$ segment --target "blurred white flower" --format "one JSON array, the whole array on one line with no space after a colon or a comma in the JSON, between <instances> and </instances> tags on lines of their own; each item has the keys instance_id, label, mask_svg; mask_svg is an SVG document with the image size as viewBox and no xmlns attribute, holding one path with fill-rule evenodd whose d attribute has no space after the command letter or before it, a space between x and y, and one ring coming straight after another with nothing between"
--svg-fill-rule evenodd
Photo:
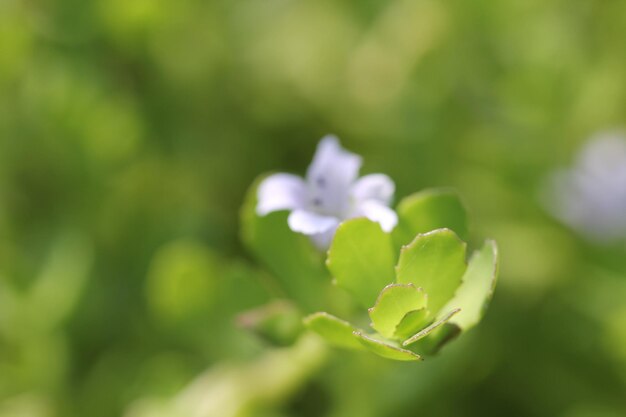
<instances>
[{"instance_id":1,"label":"blurred white flower","mask_svg":"<svg viewBox=\"0 0 626 417\"><path fill-rule=\"evenodd\" d=\"M293 231L308 235L318 248L327 250L338 225L344 220L357 217L366 217L379 223L383 231L390 232L397 223L397 214L389 206L395 190L395 185L388 176L381 174L373 174L357 178L362 162L361 157L343 149L335 136L329 135L323 138L318 145L315 155L304 179L295 175L280 173L269 176L259 185L258 194L257 214L262 216L275 211L284 210L291 210L288 220L289 226Z\"/></svg>"},{"instance_id":2,"label":"blurred white flower","mask_svg":"<svg viewBox=\"0 0 626 417\"><path fill-rule=\"evenodd\" d=\"M626 239L626 136L616 133L603 133L593 137L581 151L573 168L560 170L553 175L549 184L548 205L553 214L571 227L592 240L606 243Z\"/></svg>"}]
</instances>

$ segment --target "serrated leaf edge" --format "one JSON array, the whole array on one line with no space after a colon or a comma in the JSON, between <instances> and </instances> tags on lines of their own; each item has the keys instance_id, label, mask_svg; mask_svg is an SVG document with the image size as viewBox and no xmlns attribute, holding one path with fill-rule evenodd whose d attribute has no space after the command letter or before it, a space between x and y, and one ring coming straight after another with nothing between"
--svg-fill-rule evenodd
<instances>
[{"instance_id":1,"label":"serrated leaf edge","mask_svg":"<svg viewBox=\"0 0 626 417\"><path fill-rule=\"evenodd\" d=\"M360 331L354 331L353 334L354 336L365 339L376 344L386 347L404 354L408 354L416 359L415 360L423 361L423 357L418 354L409 350L401 348L379 340L373 338L367 335Z\"/></svg>"},{"instance_id":2,"label":"serrated leaf edge","mask_svg":"<svg viewBox=\"0 0 626 417\"><path fill-rule=\"evenodd\" d=\"M326 312L316 312L311 314L310 314L303 318L303 322L306 326L307 325L316 318L319 317L325 317L339 322L353 328L354 329L356 329L350 322L346 321Z\"/></svg>"},{"instance_id":3,"label":"serrated leaf edge","mask_svg":"<svg viewBox=\"0 0 626 417\"><path fill-rule=\"evenodd\" d=\"M423 308L427 308L428 299L428 295L421 287L417 287L412 283L403 284L405 283L393 283L385 286L380 292L373 307L367 308L368 314L371 320L371 313L377 309L380 303L386 292L393 288L400 287L408 287L413 288L424 295L424 303L425 303ZM375 327L373 321L370 321L370 325L373 329L378 331ZM410 311L415 311L414 309ZM408 311L405 315L409 313ZM399 323L395 325L397 326Z\"/></svg>"},{"instance_id":4,"label":"serrated leaf edge","mask_svg":"<svg viewBox=\"0 0 626 417\"><path fill-rule=\"evenodd\" d=\"M426 307L423 308L409 311L405 315L401 320L396 326L394 332L394 336L396 336L398 329L400 325L409 314L420 311L425 311L425 315L424 319L425 319L431 316L431 312ZM403 337L396 337L397 339L401 339ZM426 292L425 295L427 295Z\"/></svg>"},{"instance_id":5,"label":"serrated leaf edge","mask_svg":"<svg viewBox=\"0 0 626 417\"><path fill-rule=\"evenodd\" d=\"M410 287L414 288L418 291L423 293L427 301L428 296L421 287L417 287L412 283L403 284L405 283L392 283L385 286L380 292L373 307L367 309L368 313L376 309L378 306L385 292L392 288L399 287Z\"/></svg>"},{"instance_id":6,"label":"serrated leaf edge","mask_svg":"<svg viewBox=\"0 0 626 417\"><path fill-rule=\"evenodd\" d=\"M420 331L402 343L402 346L407 346L416 342L421 339L425 337L433 331L450 320L454 315L461 311L459 307L445 314L441 319L439 319Z\"/></svg>"},{"instance_id":7,"label":"serrated leaf edge","mask_svg":"<svg viewBox=\"0 0 626 417\"><path fill-rule=\"evenodd\" d=\"M395 267L396 277L397 277L400 271L399 265L400 263L400 259L405 252L413 248L421 238L427 237L433 235L440 233L448 232L452 234L461 244L466 255L467 255L467 248L467 242L463 241L452 229L446 228L433 229L434 230L416 235L414 239L408 244L401 247L400 254L397 263ZM467 268L467 264L468 266L467 256L464 258L464 263Z\"/></svg>"},{"instance_id":8,"label":"serrated leaf edge","mask_svg":"<svg viewBox=\"0 0 626 417\"><path fill-rule=\"evenodd\" d=\"M499 272L499 266L500 262L499 257L499 249L497 243L494 239L486 239L482 248L475 251L470 258L469 262L476 256L485 245L490 245L493 256L493 272L491 278L491 284L481 307L480 313L480 317L477 323L467 328L463 328L454 321L450 322L460 327L462 332L473 327L481 321L493 297L497 284ZM463 279L457 290L460 289L465 281ZM450 301L450 302L454 300L454 296Z\"/></svg>"}]
</instances>

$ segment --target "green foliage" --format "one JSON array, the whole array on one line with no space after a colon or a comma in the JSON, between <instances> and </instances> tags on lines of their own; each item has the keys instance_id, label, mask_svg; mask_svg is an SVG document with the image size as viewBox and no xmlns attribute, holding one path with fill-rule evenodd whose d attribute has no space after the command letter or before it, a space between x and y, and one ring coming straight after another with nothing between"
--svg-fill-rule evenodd
<instances>
[{"instance_id":1,"label":"green foliage","mask_svg":"<svg viewBox=\"0 0 626 417\"><path fill-rule=\"evenodd\" d=\"M305 236L292 232L287 225L287 211L271 213L265 216L258 216L255 209L257 202L257 187L264 177L259 177L249 189L245 202L241 210L241 235L242 239L251 252L270 270L278 281L281 290L307 312L319 308L319 304L324 298L324 293L329 281L324 268L322 257Z\"/></svg>"},{"instance_id":2,"label":"green foliage","mask_svg":"<svg viewBox=\"0 0 626 417\"><path fill-rule=\"evenodd\" d=\"M354 338L369 351L386 358L404 361L421 359L420 353L434 353L459 333L478 323L494 290L497 273L497 250L494 241L488 241L482 249L474 254L468 267L466 263L466 243L460 240L454 232L448 229L437 229L416 236L410 244L402 248L395 271L395 277L388 278L385 274L385 280L392 280L379 293L374 306L368 310L372 328L378 333L367 334L346 322L326 313L316 313L304 319L306 326L336 346L354 349ZM386 274L390 259L386 251L384 257L377 256L376 246L385 251L389 246L388 235L381 232L375 224L365 219L346 221L339 229L329 252L328 266L338 285L350 290L362 303L370 299L375 287L370 284L376 280L375 271ZM361 251L361 247L369 247L370 251ZM368 270L368 261L372 261L372 268ZM442 216L441 221L445 224L449 224ZM401 347L411 346L411 351ZM358 277L367 277L361 282Z\"/></svg>"},{"instance_id":3,"label":"green foliage","mask_svg":"<svg viewBox=\"0 0 626 417\"><path fill-rule=\"evenodd\" d=\"M364 349L354 336L354 334L357 330L349 323L336 317L324 312L319 312L308 316L304 321L306 327L320 335L329 343L334 346L358 350Z\"/></svg>"},{"instance_id":4,"label":"green foliage","mask_svg":"<svg viewBox=\"0 0 626 417\"><path fill-rule=\"evenodd\" d=\"M407 244L418 234L422 234L436 229L447 228L452 230L462 239L468 239L468 223L465 209L457 193L453 190L445 188L436 188L420 191L402 199L396 208L399 219L399 223L393 232L394 240L400 245Z\"/></svg>"},{"instance_id":5,"label":"green foliage","mask_svg":"<svg viewBox=\"0 0 626 417\"><path fill-rule=\"evenodd\" d=\"M397 260L393 252L392 235L383 231L379 224L366 218L357 218L343 222L337 229L327 254L326 264L336 286L345 290L361 305L368 308L372 328L378 333L369 335L347 322L325 312L319 312L305 317L304 326L320 335L332 345L350 349L365 349L386 358L404 361L422 359L418 353L401 348L428 337L460 311L460 306L444 312L440 309L453 298L467 268L465 261L466 245L451 229L438 229L419 234L408 245L403 247ZM315 289L317 259L311 242L304 241L305 237L289 230L287 224L286 211L260 216L255 213L257 183L251 187L242 212L242 232L244 240L259 258L276 274L287 293L304 309L309 309L311 304L320 306L325 302L323 289ZM429 221L408 223L416 227L428 224L464 224L465 215L456 195L448 191L431 191L419 194L402 203L405 216L418 216L423 212ZM290 339L281 337L278 324L283 323L283 314L270 307L249 312L242 318L244 326L271 340L282 342ZM472 268L473 274L480 276L483 271Z\"/></svg>"},{"instance_id":6,"label":"green foliage","mask_svg":"<svg viewBox=\"0 0 626 417\"><path fill-rule=\"evenodd\" d=\"M403 340L407 339L421 330L425 325L430 314L426 307L421 308L421 309L409 311L400 321L396 326L393 335L395 339Z\"/></svg>"},{"instance_id":7,"label":"green foliage","mask_svg":"<svg viewBox=\"0 0 626 417\"><path fill-rule=\"evenodd\" d=\"M253 332L260 337L273 345L280 346L288 346L293 344L301 334L302 330L302 317L299 311L291 302L283 300L277 300L256 308L245 312L237 316L237 322L239 326Z\"/></svg>"},{"instance_id":8,"label":"green foliage","mask_svg":"<svg viewBox=\"0 0 626 417\"><path fill-rule=\"evenodd\" d=\"M378 224L365 218L357 218L343 223L339 226L328 252L327 265L337 285L351 293L362 306L367 307L372 305L381 289L394 281L394 257L389 234L385 233Z\"/></svg>"},{"instance_id":9,"label":"green foliage","mask_svg":"<svg viewBox=\"0 0 626 417\"><path fill-rule=\"evenodd\" d=\"M361 304L372 303L372 293L379 291L374 305L368 311L375 334L367 334L348 323L326 313L315 313L304 320L306 326L336 346L354 349L353 337L369 351L386 358L404 361L421 359L422 353L434 353L464 330L468 329L480 321L494 290L497 274L498 253L494 241L488 241L482 249L474 254L468 267L465 260L467 245L450 229L442 228L420 233L407 245L402 247L395 270L395 276L388 275L392 261L390 235L382 232L377 224L365 219L355 219L343 223L339 228L328 254L327 264L338 285L353 294ZM407 216L425 215L423 223L416 216L411 223L418 229L427 225L456 225L457 229L466 232L466 215L457 195L450 191L433 190L415 194L401 204L407 225ZM403 349L409 345L411 350Z\"/></svg>"},{"instance_id":10,"label":"green foliage","mask_svg":"<svg viewBox=\"0 0 626 417\"><path fill-rule=\"evenodd\" d=\"M372 322L372 327L378 332L386 337L392 337L401 321L405 320L406 316L419 311L425 310L427 303L427 297L421 288L417 288L412 284L390 284L381 291L374 307L370 308L368 312ZM408 320L413 322L416 318L413 314ZM404 327L408 326L405 321Z\"/></svg>"},{"instance_id":11,"label":"green foliage","mask_svg":"<svg viewBox=\"0 0 626 417\"><path fill-rule=\"evenodd\" d=\"M454 232L446 229L440 229L419 235L408 245L402 248L396 270L398 283L411 283L424 289L428 297L429 310L438 311L454 294L461 281L466 268L465 258L466 254L466 244L457 237Z\"/></svg>"},{"instance_id":12,"label":"green foliage","mask_svg":"<svg viewBox=\"0 0 626 417\"><path fill-rule=\"evenodd\" d=\"M497 246L494 241L487 241L481 249L473 254L460 286L457 290L454 297L441 309L436 321L428 328L429 337L425 338L423 333L419 333L403 342L404 346L411 345L422 352L435 353L443 346L462 332L472 328L481 320L492 297L497 280L499 257Z\"/></svg>"},{"instance_id":13,"label":"green foliage","mask_svg":"<svg viewBox=\"0 0 626 417\"><path fill-rule=\"evenodd\" d=\"M539 417L624 416L626 384L626 258L623 248L590 245L547 216L536 195L546 173L570 164L584 140L595 131L623 127L626 116L625 1L478 1L395 0L391 2L140 0L1 1L0 17L0 415L38 417L193 416L210 407L209 414L274 417L312 416L365 417L424 415L441 417L514 415ZM319 358L325 347L315 342L305 350L271 349L235 325L235 315L279 297L333 313L366 330L368 317L341 288L334 288L317 252L317 274L285 266L280 275L239 239L241 198L257 174L271 169L302 174L320 136L337 132L346 147L364 156L364 173L383 172L395 179L397 200L433 183L453 186L471 212L471 240L452 224L433 224L399 235L404 224L402 202L398 206L400 225L393 231L394 256L419 233L447 227L469 243L468 256L486 235L497 240L501 258L499 289L483 322L437 359L418 367L348 353ZM184 239L211 251L220 267L205 307L194 294L181 290L179 303L189 296L198 321L187 327L189 315L159 315L147 291L150 271L162 249ZM460 328L449 323L408 347L421 353L437 346L434 336L452 337ZM437 318L407 313L405 341ZM319 278L327 297L307 292L302 277ZM289 258L299 257L297 245L310 243L296 235ZM265 383L272 378L283 379L279 387Z\"/></svg>"},{"instance_id":14,"label":"green foliage","mask_svg":"<svg viewBox=\"0 0 626 417\"><path fill-rule=\"evenodd\" d=\"M462 283L456 292L454 297L442 310L460 309L459 313L450 319L450 323L457 325L462 329L466 330L474 326L481 320L492 297L497 282L499 257L497 247L494 241L487 241L481 250L477 251L473 254L466 271L462 279Z\"/></svg>"},{"instance_id":15,"label":"green foliage","mask_svg":"<svg viewBox=\"0 0 626 417\"><path fill-rule=\"evenodd\" d=\"M368 335L359 332L355 332L354 336L370 351L384 358L401 361L416 361L421 360L421 356L411 351L399 347L392 343L375 339Z\"/></svg>"},{"instance_id":16,"label":"green foliage","mask_svg":"<svg viewBox=\"0 0 626 417\"><path fill-rule=\"evenodd\" d=\"M431 227L450 225L465 235L467 231L467 220L462 204L454 192L443 189L433 189L417 193L402 201L398 209L400 224L394 233L396 237L416 232L416 236L395 257L391 233L385 233L377 223L365 218L350 219L339 224L327 254L326 264L336 286L345 290L361 306L367 308L375 334L368 334L343 320L322 311L305 317L304 325L335 346L351 349L363 348L388 359L407 360L422 359L416 352L433 353L459 333L479 321L495 285L497 254L495 243L489 242L482 251L473 257L469 269L466 263L466 244L449 228L425 229ZM305 311L322 306L327 300L319 268L319 256L305 236L289 230L286 211L259 216L256 211L258 179L248 193L242 212L242 236L245 243L275 274L286 293ZM285 319L273 309L264 308L247 314L244 318L245 326L268 339L283 343L287 340L276 327ZM400 346L412 346L409 352Z\"/></svg>"},{"instance_id":17,"label":"green foliage","mask_svg":"<svg viewBox=\"0 0 626 417\"><path fill-rule=\"evenodd\" d=\"M450 321L453 316L462 310L458 308L443 315L443 317L439 318L435 321L412 336L405 340L402 344L403 346L407 346L412 344L422 339L430 334L441 326Z\"/></svg>"},{"instance_id":18,"label":"green foliage","mask_svg":"<svg viewBox=\"0 0 626 417\"><path fill-rule=\"evenodd\" d=\"M402 247L397 262L393 251L392 234L383 232L379 224L366 218L355 218L343 222L337 229L327 254L326 264L336 286L346 290L361 307L367 307L374 334L368 334L345 321L325 312L314 313L304 318L304 325L334 346L350 349L365 349L385 358L406 361L422 359L420 353L433 353L461 331L478 322L495 285L497 254L494 242L487 243L484 249L473 256L469 268L466 263L466 244L451 229L441 228L417 234L408 245ZM279 277L287 292L300 304L302 297L309 302L302 305L307 310L310 304L323 305L324 292L308 290L317 282L306 281L314 278L306 274L315 271L316 260L311 243L302 241L303 236L288 230L286 212L258 216L255 211L257 184L251 190L242 212L244 241ZM414 195L400 203L405 230L418 230L429 225L452 225L466 234L466 216L456 194L448 190L430 190ZM246 314L243 318L244 325L266 338L281 341L290 339L276 336L281 334L275 323L282 323L283 313L267 307ZM412 346L410 351L401 346Z\"/></svg>"}]
</instances>

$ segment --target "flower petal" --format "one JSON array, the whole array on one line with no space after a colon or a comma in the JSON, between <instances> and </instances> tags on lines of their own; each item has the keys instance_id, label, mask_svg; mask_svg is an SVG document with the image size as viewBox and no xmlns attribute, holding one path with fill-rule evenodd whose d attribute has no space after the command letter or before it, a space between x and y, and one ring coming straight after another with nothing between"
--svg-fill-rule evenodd
<instances>
[{"instance_id":1,"label":"flower petal","mask_svg":"<svg viewBox=\"0 0 626 417\"><path fill-rule=\"evenodd\" d=\"M387 175L381 174L372 174L361 177L354 183L351 189L351 196L358 202L369 200L375 200L387 205L390 203L395 191L395 184Z\"/></svg>"},{"instance_id":2,"label":"flower petal","mask_svg":"<svg viewBox=\"0 0 626 417\"><path fill-rule=\"evenodd\" d=\"M289 174L279 173L270 176L263 180L259 186L257 195L258 199L256 210L257 214L262 216L275 211L301 208L305 205L307 188L303 179L297 176Z\"/></svg>"},{"instance_id":3,"label":"flower petal","mask_svg":"<svg viewBox=\"0 0 626 417\"><path fill-rule=\"evenodd\" d=\"M390 232L396 225L398 221L397 213L390 208L375 200L367 200L359 204L356 209L353 217L364 216L371 220L379 223L384 232Z\"/></svg>"},{"instance_id":4,"label":"flower petal","mask_svg":"<svg viewBox=\"0 0 626 417\"><path fill-rule=\"evenodd\" d=\"M362 162L361 157L345 150L341 147L337 137L328 134L320 141L312 162L308 169L306 178L314 201L321 201L320 209L332 213L341 213L347 208L350 187L357 178Z\"/></svg>"},{"instance_id":5,"label":"flower petal","mask_svg":"<svg viewBox=\"0 0 626 417\"><path fill-rule=\"evenodd\" d=\"M288 223L291 230L308 235L315 235L324 233L335 228L339 224L339 220L336 217L326 216L313 212L299 209L292 211L288 218Z\"/></svg>"}]
</instances>

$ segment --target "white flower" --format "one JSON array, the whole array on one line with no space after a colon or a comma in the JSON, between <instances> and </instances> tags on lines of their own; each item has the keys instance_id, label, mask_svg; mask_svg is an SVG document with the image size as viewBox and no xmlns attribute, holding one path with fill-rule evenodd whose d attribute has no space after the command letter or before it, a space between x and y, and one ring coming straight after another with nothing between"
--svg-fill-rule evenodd
<instances>
[{"instance_id":1,"label":"white flower","mask_svg":"<svg viewBox=\"0 0 626 417\"><path fill-rule=\"evenodd\" d=\"M335 136L329 135L323 138L318 145L315 155L304 179L295 175L280 173L269 176L259 185L258 194L257 214L262 216L275 211L284 210L291 210L288 220L289 226L293 231L308 235L318 248L324 249L328 248L337 227L344 220L356 217L366 217L379 223L383 231L390 232L397 223L397 214L389 206L395 190L395 185L388 176L381 174L373 174L357 178L362 162L360 157L343 149Z\"/></svg>"},{"instance_id":2,"label":"white flower","mask_svg":"<svg viewBox=\"0 0 626 417\"><path fill-rule=\"evenodd\" d=\"M551 177L549 207L553 213L565 223L594 241L608 242L626 239L626 136L614 133L604 133L593 137L580 153L577 161L573 168L559 171Z\"/></svg>"}]
</instances>

